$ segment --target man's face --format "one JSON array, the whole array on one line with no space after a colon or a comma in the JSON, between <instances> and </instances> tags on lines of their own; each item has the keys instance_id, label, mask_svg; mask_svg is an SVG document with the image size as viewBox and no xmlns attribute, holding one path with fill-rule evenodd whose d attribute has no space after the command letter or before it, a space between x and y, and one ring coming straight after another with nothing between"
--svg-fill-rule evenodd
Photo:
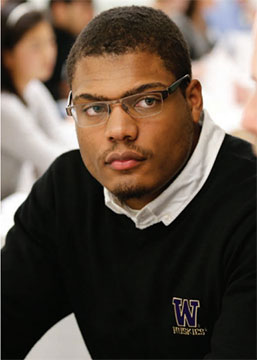
<instances>
[{"instance_id":1,"label":"man's face","mask_svg":"<svg viewBox=\"0 0 257 360\"><path fill-rule=\"evenodd\" d=\"M247 104L244 113L242 122L244 127L255 135L256 135L254 147L255 152L257 155L257 35L256 33L255 39L253 56L252 61L252 77L255 82L255 88L252 95ZM257 27L257 20L256 22L256 29Z\"/></svg>"},{"instance_id":2,"label":"man's face","mask_svg":"<svg viewBox=\"0 0 257 360\"><path fill-rule=\"evenodd\" d=\"M105 187L132 208L139 209L159 195L168 185L185 164L196 145L199 134L198 122L202 108L201 87L198 81L194 80L188 86L185 99L179 88L164 101L162 112L157 115L146 118L135 119L124 111L120 105L113 105L109 119L104 124L83 128L77 126L78 139L83 160L90 173ZM144 52L139 52L116 56L111 55L86 57L80 60L76 66L72 87L74 104L85 103L85 94L89 95L96 100L113 100L138 92L137 88L147 85L145 92L163 90L176 80L173 74L166 70L161 60L157 55Z\"/></svg>"}]
</instances>

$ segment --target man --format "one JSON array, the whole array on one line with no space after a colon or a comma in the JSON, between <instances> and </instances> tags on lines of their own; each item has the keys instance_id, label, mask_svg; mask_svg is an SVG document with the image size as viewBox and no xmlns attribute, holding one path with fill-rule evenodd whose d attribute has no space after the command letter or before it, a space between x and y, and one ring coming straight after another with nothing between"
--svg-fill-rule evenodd
<instances>
[{"instance_id":1,"label":"man","mask_svg":"<svg viewBox=\"0 0 257 360\"><path fill-rule=\"evenodd\" d=\"M56 100L66 97L68 86L65 77L65 63L69 52L77 36L93 17L93 5L92 0L50 0L49 7L56 38L57 46L58 48L56 64L51 78L46 83L47 86Z\"/></svg>"},{"instance_id":2,"label":"man","mask_svg":"<svg viewBox=\"0 0 257 360\"><path fill-rule=\"evenodd\" d=\"M244 127L252 133L257 136L257 16L256 14L254 25L254 36L253 53L251 70L252 72L252 77L255 83L255 89L252 95L247 104L244 112L243 119L242 123ZM255 144L254 148L256 155L257 153L257 140L255 137Z\"/></svg>"},{"instance_id":3,"label":"man","mask_svg":"<svg viewBox=\"0 0 257 360\"><path fill-rule=\"evenodd\" d=\"M97 16L80 34L69 55L67 67L71 90L67 110L75 119L80 151L69 152L58 159L35 185L29 197L16 213L16 224L9 232L2 259L4 300L3 351L5 358L23 357L48 328L73 311L92 359L188 359L213 358L253 359L255 355L255 222L255 161L248 143L225 134L202 109L201 84L192 78L188 48L177 26L163 13L152 8L131 6L111 9Z\"/></svg>"}]
</instances>

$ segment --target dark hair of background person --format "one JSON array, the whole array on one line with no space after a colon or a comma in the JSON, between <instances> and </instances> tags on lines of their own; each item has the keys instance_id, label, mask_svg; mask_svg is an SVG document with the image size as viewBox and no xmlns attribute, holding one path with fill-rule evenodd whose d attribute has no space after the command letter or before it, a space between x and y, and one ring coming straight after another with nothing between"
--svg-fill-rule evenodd
<instances>
[{"instance_id":1,"label":"dark hair of background person","mask_svg":"<svg viewBox=\"0 0 257 360\"><path fill-rule=\"evenodd\" d=\"M70 3L74 0L58 0L60 2ZM52 5L56 0L50 0L49 2L49 6L53 6Z\"/></svg>"},{"instance_id":2,"label":"dark hair of background person","mask_svg":"<svg viewBox=\"0 0 257 360\"><path fill-rule=\"evenodd\" d=\"M186 74L192 75L189 50L181 32L172 20L161 11L149 7L141 6L127 6L114 8L103 12L94 18L84 29L78 37L69 54L67 62L67 69L68 79L70 86L73 78L77 62L82 58L88 56L100 56L106 54L120 55L135 51L147 51L159 55L163 62L166 69L174 74L177 79ZM183 84L181 87L183 94L187 84Z\"/></svg>"},{"instance_id":3,"label":"dark hair of background person","mask_svg":"<svg viewBox=\"0 0 257 360\"><path fill-rule=\"evenodd\" d=\"M18 92L16 88L11 75L9 71L5 65L3 59L3 55L4 51L12 50L25 34L35 26L46 18L42 12L34 10L29 12L25 14L14 24L10 24L10 25L6 23L9 15L14 8L21 4L25 1L10 1L5 3L1 10L1 91L7 91L14 94L18 96L23 103L26 104L25 100L21 96Z\"/></svg>"},{"instance_id":4,"label":"dark hair of background person","mask_svg":"<svg viewBox=\"0 0 257 360\"><path fill-rule=\"evenodd\" d=\"M192 17L194 13L197 6L197 2L194 0L190 0L185 11L185 15L190 18Z\"/></svg>"},{"instance_id":5,"label":"dark hair of background person","mask_svg":"<svg viewBox=\"0 0 257 360\"><path fill-rule=\"evenodd\" d=\"M53 3L57 1L67 3L71 3L75 1L85 1L90 4L92 3L92 0L50 0L49 2L49 6L51 7Z\"/></svg>"},{"instance_id":6,"label":"dark hair of background person","mask_svg":"<svg viewBox=\"0 0 257 360\"><path fill-rule=\"evenodd\" d=\"M69 91L69 86L66 77L66 61L71 48L73 45L78 35L94 16L94 4L93 0L50 0L48 4L48 13L52 24L56 39L57 49L57 56L55 66L52 74L45 84L52 95L57 101L61 99L67 98Z\"/></svg>"}]
</instances>

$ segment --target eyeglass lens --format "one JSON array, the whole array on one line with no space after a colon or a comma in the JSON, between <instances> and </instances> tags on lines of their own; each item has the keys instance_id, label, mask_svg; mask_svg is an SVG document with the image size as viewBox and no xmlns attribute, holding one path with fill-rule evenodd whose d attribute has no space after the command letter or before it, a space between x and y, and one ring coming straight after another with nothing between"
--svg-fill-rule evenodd
<instances>
[{"instance_id":1,"label":"eyeglass lens","mask_svg":"<svg viewBox=\"0 0 257 360\"><path fill-rule=\"evenodd\" d=\"M146 94L138 94L127 97L122 99L118 101L110 102L101 102L86 104L79 104L72 107L72 113L76 120L80 126L90 126L99 124L107 120L111 111L112 105L119 103L122 105L123 110L133 117L138 118L146 117L155 115L161 112L163 100L160 93L150 93Z\"/></svg>"}]
</instances>

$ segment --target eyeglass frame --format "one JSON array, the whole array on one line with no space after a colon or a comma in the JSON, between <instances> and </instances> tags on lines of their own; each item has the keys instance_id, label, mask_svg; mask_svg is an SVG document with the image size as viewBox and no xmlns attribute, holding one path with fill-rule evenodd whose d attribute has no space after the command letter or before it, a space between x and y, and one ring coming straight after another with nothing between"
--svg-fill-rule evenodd
<instances>
[{"instance_id":1,"label":"eyeglass frame","mask_svg":"<svg viewBox=\"0 0 257 360\"><path fill-rule=\"evenodd\" d=\"M66 114L73 117L76 123L79 127L90 127L99 125L104 123L107 122L110 116L111 112L111 105L120 103L122 106L122 101L133 96L138 95L138 96L143 95L153 94L160 93L162 96L162 100L164 100L170 95L176 91L178 87L182 84L182 82L186 80L190 81L191 79L190 75L186 74L174 82L168 87L164 90L160 90L130 95L119 99L106 101L95 101L95 102L76 104L79 105L89 105L101 103L102 104L106 104L108 109L108 114L107 119L98 124L90 125L86 126L82 126L78 124L78 120L74 117L71 111L76 105L72 105L72 91L70 91L68 96L66 110ZM139 118L143 118L148 116L140 116L140 113L138 117ZM158 114L158 113L151 115L147 115L149 116L153 116ZM130 115L126 110L122 107L124 111L128 113Z\"/></svg>"}]
</instances>

